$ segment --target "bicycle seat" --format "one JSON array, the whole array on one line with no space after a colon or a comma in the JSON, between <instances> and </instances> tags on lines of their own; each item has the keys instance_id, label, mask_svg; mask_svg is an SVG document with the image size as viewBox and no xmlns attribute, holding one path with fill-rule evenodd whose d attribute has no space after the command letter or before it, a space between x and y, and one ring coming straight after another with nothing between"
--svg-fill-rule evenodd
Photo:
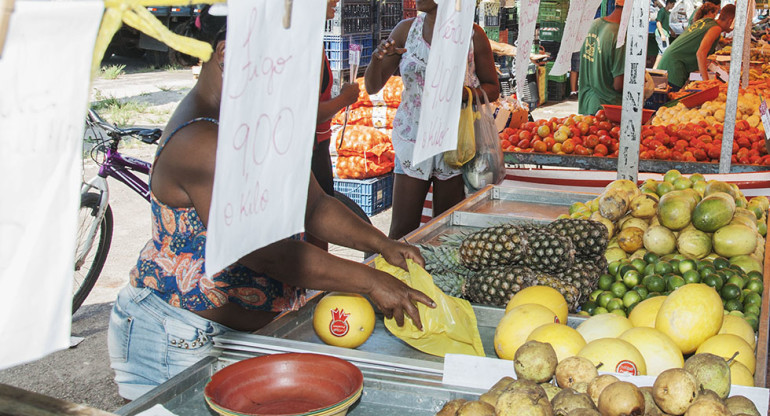
<instances>
[{"instance_id":1,"label":"bicycle seat","mask_svg":"<svg viewBox=\"0 0 770 416\"><path fill-rule=\"evenodd\" d=\"M162 129L146 129L142 130L136 134L142 142L149 144L155 144L160 138L162 134Z\"/></svg>"}]
</instances>

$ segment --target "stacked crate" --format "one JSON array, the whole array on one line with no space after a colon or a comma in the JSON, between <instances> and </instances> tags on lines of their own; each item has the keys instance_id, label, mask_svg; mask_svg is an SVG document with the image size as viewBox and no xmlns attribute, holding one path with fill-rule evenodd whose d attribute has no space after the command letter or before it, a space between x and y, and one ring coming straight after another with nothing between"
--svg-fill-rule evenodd
<instances>
[{"instance_id":1,"label":"stacked crate","mask_svg":"<svg viewBox=\"0 0 770 416\"><path fill-rule=\"evenodd\" d=\"M371 58L374 47L374 29L376 12L375 5L372 0L340 0L335 9L335 15L333 19L327 20L324 38L324 49L331 66L334 83L332 87L332 96L338 95L342 83L350 81L349 54L349 44L359 44L363 47L357 76L362 75Z\"/></svg>"},{"instance_id":2,"label":"stacked crate","mask_svg":"<svg viewBox=\"0 0 770 416\"><path fill-rule=\"evenodd\" d=\"M377 22L378 26L376 30L378 34L377 38L381 40L383 39L387 39L393 29L403 18L403 0L374 0L377 6Z\"/></svg>"},{"instance_id":3,"label":"stacked crate","mask_svg":"<svg viewBox=\"0 0 770 416\"><path fill-rule=\"evenodd\" d=\"M541 2L538 17L538 23L540 28L539 33L540 44L551 53L554 59L558 52L563 33L569 7L569 0L546 0Z\"/></svg>"},{"instance_id":4,"label":"stacked crate","mask_svg":"<svg viewBox=\"0 0 770 416\"><path fill-rule=\"evenodd\" d=\"M561 101L568 96L568 75L566 74L558 76L554 76L550 74L552 68L554 63L549 61L546 65L547 93L547 101Z\"/></svg>"},{"instance_id":5,"label":"stacked crate","mask_svg":"<svg viewBox=\"0 0 770 416\"><path fill-rule=\"evenodd\" d=\"M478 5L477 11L478 19L478 23L484 30L490 40L496 41L500 41L500 5L499 0L482 0Z\"/></svg>"},{"instance_id":6,"label":"stacked crate","mask_svg":"<svg viewBox=\"0 0 770 416\"><path fill-rule=\"evenodd\" d=\"M518 9L515 7L500 8L500 28L501 34L506 33L508 37L501 37L499 42L503 42L514 45L518 37Z\"/></svg>"}]
</instances>

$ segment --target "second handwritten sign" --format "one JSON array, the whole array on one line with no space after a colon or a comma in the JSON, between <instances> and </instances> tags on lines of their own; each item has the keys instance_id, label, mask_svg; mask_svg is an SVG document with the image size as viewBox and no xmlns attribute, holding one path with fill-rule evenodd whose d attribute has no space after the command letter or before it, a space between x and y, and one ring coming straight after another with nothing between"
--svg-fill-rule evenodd
<instances>
[{"instance_id":1,"label":"second handwritten sign","mask_svg":"<svg viewBox=\"0 0 770 416\"><path fill-rule=\"evenodd\" d=\"M229 0L228 5L228 29L220 123L213 194L208 224L206 250L206 273L211 276L250 252L303 230L313 137L315 129L318 100L307 97L318 97L319 76L308 76L309 69L321 67L321 50L326 2L314 0L294 0L290 27L286 30L282 24L285 11L284 2L272 0Z\"/></svg>"}]
</instances>

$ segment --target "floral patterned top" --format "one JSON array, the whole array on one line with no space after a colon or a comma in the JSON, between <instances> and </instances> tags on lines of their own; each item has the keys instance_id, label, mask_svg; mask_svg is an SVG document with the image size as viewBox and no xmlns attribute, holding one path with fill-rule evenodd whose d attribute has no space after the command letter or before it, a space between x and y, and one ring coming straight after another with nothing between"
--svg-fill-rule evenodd
<instances>
[{"instance_id":1,"label":"floral patterned top","mask_svg":"<svg viewBox=\"0 0 770 416\"><path fill-rule=\"evenodd\" d=\"M220 307L227 303L235 303L246 309L277 312L299 309L306 301L305 291L257 273L242 265L235 263L210 278L205 275L205 252L206 230L194 207L172 207L160 202L151 192L151 209L153 226L152 238L141 251L136 267L130 272L130 284L138 288L150 288L161 298L173 306L188 310L199 311ZM218 122L208 118L193 119L176 129L158 149L155 159L177 131L194 122L201 121ZM299 239L299 235L291 238Z\"/></svg>"},{"instance_id":2,"label":"floral patterned top","mask_svg":"<svg viewBox=\"0 0 770 416\"><path fill-rule=\"evenodd\" d=\"M440 180L445 180L461 174L462 170L453 168L445 163L442 153L417 164L411 162L416 139L420 116L422 94L425 82L425 74L430 50L430 46L423 37L424 13L414 18L405 45L406 51L401 57L399 67L404 87L402 94L401 101L393 122L392 140L397 159L403 170L408 176L423 180L427 180L434 177ZM464 85L472 87L480 87L480 82L475 72L473 42L471 39Z\"/></svg>"}]
</instances>

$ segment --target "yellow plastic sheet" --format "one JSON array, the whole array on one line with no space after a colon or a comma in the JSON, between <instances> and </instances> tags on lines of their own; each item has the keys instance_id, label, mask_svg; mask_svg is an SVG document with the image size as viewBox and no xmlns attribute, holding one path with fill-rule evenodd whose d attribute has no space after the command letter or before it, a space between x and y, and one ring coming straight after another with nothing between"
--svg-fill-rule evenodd
<instances>
[{"instance_id":1,"label":"yellow plastic sheet","mask_svg":"<svg viewBox=\"0 0 770 416\"><path fill-rule=\"evenodd\" d=\"M186 37L173 33L145 8L150 5L157 6L170 6L191 4L191 0L104 0L105 11L95 45L92 66L92 74L98 73L99 65L113 36L120 28L123 22L148 35L164 43L171 48L183 53L200 58L204 61L208 60L213 52L212 47L208 43ZM196 0L196 4L203 3L210 4L226 2L224 0Z\"/></svg>"},{"instance_id":2,"label":"yellow plastic sheet","mask_svg":"<svg viewBox=\"0 0 770 416\"><path fill-rule=\"evenodd\" d=\"M480 118L480 113L473 110L473 95L469 87L465 87L468 93L468 101L465 107L461 109L458 132L458 139L457 148L452 151L448 151L444 153L444 160L450 166L458 169L471 160L472 160L476 153L476 142L474 126L475 121Z\"/></svg>"},{"instance_id":3,"label":"yellow plastic sheet","mask_svg":"<svg viewBox=\"0 0 770 416\"><path fill-rule=\"evenodd\" d=\"M380 256L375 259L376 268L392 275L411 287L424 293L432 299L437 305L434 310L421 303L417 304L424 330L419 330L407 315L403 327L399 327L394 319L384 319L385 326L391 333L411 346L421 351L432 355L443 356L448 353L481 356L485 356L477 324L475 313L468 301L446 295L434 284L431 275L411 260L407 260L409 272L390 264Z\"/></svg>"}]
</instances>

